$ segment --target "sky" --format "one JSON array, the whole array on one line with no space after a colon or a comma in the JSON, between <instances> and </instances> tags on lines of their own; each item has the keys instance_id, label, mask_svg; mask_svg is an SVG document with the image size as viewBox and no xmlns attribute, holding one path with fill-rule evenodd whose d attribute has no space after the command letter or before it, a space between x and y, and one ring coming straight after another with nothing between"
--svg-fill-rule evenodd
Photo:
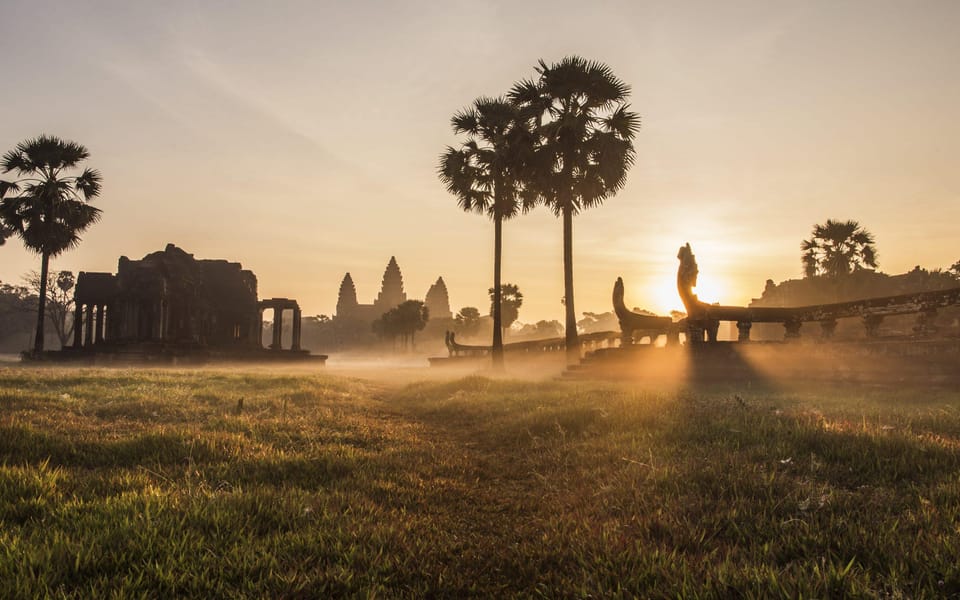
<instances>
[{"instance_id":1,"label":"sky","mask_svg":"<svg viewBox=\"0 0 960 600\"><path fill-rule=\"evenodd\" d=\"M689 241L700 264L700 299L740 305L761 294L766 279L780 281L801 276L799 243L826 219L855 219L875 235L881 271L898 274L914 267L945 268L960 260L957 232L960 221L960 2L947 1L511 2L490 1L320 2L111 2L3 0L0 55L5 56L0 117L0 153L41 132L77 141L91 150L88 164L103 173L102 221L85 232L82 244L52 261L53 269L115 272L120 254L135 259L174 243L197 257L237 260L258 275L260 297L296 297L306 314L334 314L340 280L350 271L361 303L374 300L388 259L396 256L409 298L421 298L440 275L446 281L453 310L472 305L488 311L493 268L493 224L481 215L464 213L436 177L438 158L446 146L462 142L450 129L450 117L478 97L503 94L518 80L534 76L538 58L551 63L573 53L605 63L632 88L630 104L643 120L635 141L637 160L622 191L574 220L574 266L576 311L608 312L614 280L624 277L628 304L662 313L681 306L674 289L678 247ZM561 221L541 207L504 225L503 281L517 284L524 294L521 322L563 318ZM15 283L41 262L15 239L0 248L0 281Z\"/></svg>"}]
</instances>

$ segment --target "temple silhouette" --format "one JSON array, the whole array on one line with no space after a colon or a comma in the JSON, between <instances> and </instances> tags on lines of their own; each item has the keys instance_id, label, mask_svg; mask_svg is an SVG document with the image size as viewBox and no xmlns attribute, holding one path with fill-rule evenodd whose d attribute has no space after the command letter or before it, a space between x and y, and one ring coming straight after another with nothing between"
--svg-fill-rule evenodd
<instances>
[{"instance_id":1,"label":"temple silhouette","mask_svg":"<svg viewBox=\"0 0 960 600\"><path fill-rule=\"evenodd\" d=\"M310 352L300 347L301 311L296 300L285 298L257 299L257 277L239 263L220 260L198 259L171 243L164 250L148 254L138 261L120 256L116 274L101 272L79 272L75 289L74 344L62 352L75 357L154 358L224 359L305 358ZM263 345L264 313L272 310L272 336L268 346ZM291 311L291 334L286 349L282 343L284 311Z\"/></svg>"},{"instance_id":2,"label":"temple silhouette","mask_svg":"<svg viewBox=\"0 0 960 600\"><path fill-rule=\"evenodd\" d=\"M341 282L336 309L335 318L356 322L367 328L377 319L390 310L408 300L403 285L403 277L395 257L391 256L384 273L379 293L372 304L360 304L357 299L357 291L351 275L348 271ZM440 276L425 295L425 303L429 311L430 320L452 319L453 314L450 308L447 286Z\"/></svg>"}]
</instances>

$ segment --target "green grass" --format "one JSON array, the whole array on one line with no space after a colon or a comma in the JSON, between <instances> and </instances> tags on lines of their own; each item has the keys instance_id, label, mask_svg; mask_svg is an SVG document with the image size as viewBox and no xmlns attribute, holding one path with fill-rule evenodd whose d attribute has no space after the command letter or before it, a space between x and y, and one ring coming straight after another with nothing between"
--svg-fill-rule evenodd
<instances>
[{"instance_id":1,"label":"green grass","mask_svg":"<svg viewBox=\"0 0 960 600\"><path fill-rule=\"evenodd\" d=\"M33 369L0 367L0 597L402 597L527 596L708 598L829 597L960 598L960 392L841 387L788 391L724 388L657 392L622 384L498 381L477 377L399 387L327 376L214 371Z\"/></svg>"}]
</instances>

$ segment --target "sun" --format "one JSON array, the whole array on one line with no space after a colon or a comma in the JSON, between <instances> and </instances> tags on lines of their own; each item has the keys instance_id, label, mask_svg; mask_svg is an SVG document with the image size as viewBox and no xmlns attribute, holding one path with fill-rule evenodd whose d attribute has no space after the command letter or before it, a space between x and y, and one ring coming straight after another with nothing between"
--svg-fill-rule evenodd
<instances>
[{"instance_id":1,"label":"sun","mask_svg":"<svg viewBox=\"0 0 960 600\"><path fill-rule=\"evenodd\" d=\"M669 315L671 311L686 311L677 291L675 276L666 281L660 282L654 287L646 292L653 306L649 309L663 315ZM729 291L722 281L710 276L701 273L698 277L698 284L693 290L700 301L710 304L715 303L729 303L725 300Z\"/></svg>"}]
</instances>

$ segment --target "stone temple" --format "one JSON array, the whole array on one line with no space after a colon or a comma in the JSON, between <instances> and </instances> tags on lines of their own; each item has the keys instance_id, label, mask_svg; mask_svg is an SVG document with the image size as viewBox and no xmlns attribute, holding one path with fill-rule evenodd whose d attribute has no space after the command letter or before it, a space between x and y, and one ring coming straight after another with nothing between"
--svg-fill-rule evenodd
<instances>
[{"instance_id":1,"label":"stone temple","mask_svg":"<svg viewBox=\"0 0 960 600\"><path fill-rule=\"evenodd\" d=\"M404 291L402 274L395 257L391 257L385 269L379 294L372 304L360 304L357 299L356 287L349 272L345 274L340 286L335 318L361 322L368 326L385 313L408 299ZM452 318L446 286L441 276L429 290L425 299L431 321Z\"/></svg>"},{"instance_id":2,"label":"stone temple","mask_svg":"<svg viewBox=\"0 0 960 600\"><path fill-rule=\"evenodd\" d=\"M164 250L152 253L139 260L120 257L116 274L97 272L79 272L75 291L75 322L73 347L64 350L75 355L120 355L145 358L296 358L309 356L309 352L300 348L301 310L296 300L284 298L257 300L257 277L239 263L222 260L201 260L169 243ZM265 348L263 338L263 310L273 310L272 336ZM285 350L283 342L283 311L291 311L289 339Z\"/></svg>"}]
</instances>

